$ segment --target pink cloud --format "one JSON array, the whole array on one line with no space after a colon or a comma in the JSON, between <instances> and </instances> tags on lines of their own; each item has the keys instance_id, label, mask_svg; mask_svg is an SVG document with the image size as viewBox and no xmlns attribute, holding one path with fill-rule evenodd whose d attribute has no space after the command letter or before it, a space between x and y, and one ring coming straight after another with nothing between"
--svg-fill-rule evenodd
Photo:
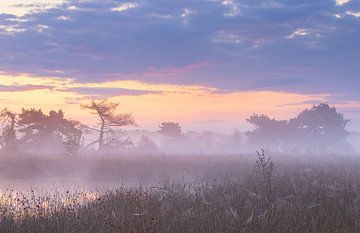
<instances>
[{"instance_id":1,"label":"pink cloud","mask_svg":"<svg viewBox=\"0 0 360 233\"><path fill-rule=\"evenodd\" d=\"M18 92L29 91L38 90L42 90L46 89L53 90L54 88L53 86L39 85L12 85L10 86L0 85L0 92Z\"/></svg>"},{"instance_id":2,"label":"pink cloud","mask_svg":"<svg viewBox=\"0 0 360 233\"><path fill-rule=\"evenodd\" d=\"M144 73L143 76L150 77L161 77L176 76L185 73L190 72L194 70L197 70L208 67L210 67L213 65L206 63L194 63L196 64L191 64L186 66L180 67L175 67L164 69L157 69L153 68L149 71Z\"/></svg>"},{"instance_id":3,"label":"pink cloud","mask_svg":"<svg viewBox=\"0 0 360 233\"><path fill-rule=\"evenodd\" d=\"M202 62L200 63L195 63L180 67L176 66L173 66L161 69L152 67L150 67L148 71L141 73L130 73L132 74L126 73L120 73L112 74L108 76L111 79L117 79L119 78L124 79L124 78L128 79L149 78L161 78L178 76L187 73L197 70L199 70L210 67L211 67L215 66L206 62Z\"/></svg>"}]
</instances>

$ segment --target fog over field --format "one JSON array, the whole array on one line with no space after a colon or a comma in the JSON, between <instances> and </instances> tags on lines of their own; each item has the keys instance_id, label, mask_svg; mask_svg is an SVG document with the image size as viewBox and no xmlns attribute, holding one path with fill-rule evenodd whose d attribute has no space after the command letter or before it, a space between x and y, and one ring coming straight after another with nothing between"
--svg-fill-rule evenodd
<instances>
[{"instance_id":1,"label":"fog over field","mask_svg":"<svg viewBox=\"0 0 360 233\"><path fill-rule=\"evenodd\" d=\"M0 0L0 233L274 233L360 233L360 65L360 0L352 0L45 0Z\"/></svg>"},{"instance_id":2,"label":"fog over field","mask_svg":"<svg viewBox=\"0 0 360 233\"><path fill-rule=\"evenodd\" d=\"M19 113L5 108L0 113L2 125L0 140L0 195L1 221L0 232L100 232L185 232L191 229L196 232L268 232L269 228L276 232L304 232L313 230L317 232L332 232L336 229L346 232L356 232L360 227L360 188L359 177L360 157L356 148L356 134L348 129L349 119L329 104L320 103L303 110L295 117L288 120L278 120L261 113L253 113L245 120L253 127L245 133L235 129L232 133L221 133L210 130L199 132L192 130L184 132L179 122L164 121L159 123L157 131L142 130L133 114L119 112L119 103L106 99L83 102L79 107L97 117L98 123L91 125L72 120L61 110L52 110L47 113L39 108L23 108Z\"/></svg>"},{"instance_id":3,"label":"fog over field","mask_svg":"<svg viewBox=\"0 0 360 233\"><path fill-rule=\"evenodd\" d=\"M246 133L236 129L231 133L221 133L210 130L199 132L193 130L183 131L181 123L169 121L160 122L156 131L143 130L138 124L134 115L119 111L120 104L108 99L97 99L81 103L78 107L96 117L97 123L91 125L70 119L62 110L52 110L45 112L40 108L23 108L18 112L4 108L0 113L1 126L0 145L0 232L195 232L270 232L329 232L357 232L360 228L360 186L359 179L360 157L356 146L357 134L349 130L349 120L334 107L328 104L320 103L301 111L293 118L286 120L278 120L261 113L253 113L245 119L251 127Z\"/></svg>"},{"instance_id":4,"label":"fog over field","mask_svg":"<svg viewBox=\"0 0 360 233\"><path fill-rule=\"evenodd\" d=\"M2 189L15 189L23 190L56 188L63 189L81 188L106 190L120 185L129 187L158 185L173 182L192 182L198 179L217 179L217 166L229 165L233 160L237 163L244 163L251 167L256 159L256 153L261 151L280 161L284 160L294 164L299 161L321 165L321 160L340 159L357 159L356 134L349 132L347 125L349 121L333 107L326 104L318 104L299 113L297 117L287 120L277 120L262 114L252 114L245 120L252 125L252 130L242 132L236 129L231 133L221 133L210 130L200 132L192 131L184 132L179 122L161 122L157 131L142 130L137 124L133 115L116 112L120 104L106 100L94 100L79 106L98 117L99 124L92 126L68 119L62 110L45 113L40 109L24 109L19 113L3 109L0 115L3 127L1 137L1 166L0 173ZM225 167L218 177L227 177ZM214 171L208 168L210 164L215 166Z\"/></svg>"}]
</instances>

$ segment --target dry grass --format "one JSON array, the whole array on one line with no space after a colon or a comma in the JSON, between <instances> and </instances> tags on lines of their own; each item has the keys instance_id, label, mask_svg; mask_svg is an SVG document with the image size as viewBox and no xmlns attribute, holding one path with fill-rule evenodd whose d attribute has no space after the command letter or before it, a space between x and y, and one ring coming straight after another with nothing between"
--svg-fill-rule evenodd
<instances>
[{"instance_id":1,"label":"dry grass","mask_svg":"<svg viewBox=\"0 0 360 233\"><path fill-rule=\"evenodd\" d=\"M116 164L123 168L147 168L142 174L163 174L174 172L173 177L180 174L197 175L197 177L186 182L167 182L161 186L150 186L134 188L121 187L101 194L96 192L88 193L71 191L54 195L31 194L30 197L9 191L1 200L1 219L0 232L34 232L39 233L68 232L127 232L171 232L178 233L191 232L216 233L223 232L266 233L270 232L283 233L347 233L360 232L360 163L358 158L341 158L332 157L327 160L313 159L310 163L308 159L279 160L275 155L274 164L260 153L258 160L232 157L228 159L204 158L183 159L175 158L171 159L149 158L144 161L135 159L123 160L121 165L111 160L100 165L104 170L105 177L110 174L130 175L129 170L122 173L114 168ZM157 173L151 170L152 165L163 171ZM101 169L95 170L97 175L101 177Z\"/></svg>"}]
</instances>

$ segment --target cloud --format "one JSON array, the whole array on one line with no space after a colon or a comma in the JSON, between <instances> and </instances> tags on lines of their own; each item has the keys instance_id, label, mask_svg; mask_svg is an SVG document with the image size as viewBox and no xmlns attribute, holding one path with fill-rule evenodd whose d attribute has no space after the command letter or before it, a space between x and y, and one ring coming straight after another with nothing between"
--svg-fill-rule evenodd
<instances>
[{"instance_id":1,"label":"cloud","mask_svg":"<svg viewBox=\"0 0 360 233\"><path fill-rule=\"evenodd\" d=\"M243 41L243 40L239 35L231 33L229 33L222 31L220 31L216 33L216 35L210 40L214 43L233 43L237 44Z\"/></svg>"},{"instance_id":2,"label":"cloud","mask_svg":"<svg viewBox=\"0 0 360 233\"><path fill-rule=\"evenodd\" d=\"M137 8L141 5L139 3L133 2L124 2L126 3L121 3L121 4L115 7L111 8L111 11L119 11L117 12L125 11L131 9Z\"/></svg>"},{"instance_id":3,"label":"cloud","mask_svg":"<svg viewBox=\"0 0 360 233\"><path fill-rule=\"evenodd\" d=\"M4 85L0 85L0 92L18 92L33 91L37 90L52 89L52 86L38 85L12 85L8 86Z\"/></svg>"},{"instance_id":4,"label":"cloud","mask_svg":"<svg viewBox=\"0 0 360 233\"><path fill-rule=\"evenodd\" d=\"M150 68L147 72L142 74L142 76L147 77L166 77L177 76L186 73L196 70L202 69L207 67L211 67L213 65L206 63L203 62L199 63L191 64L181 67L170 67L163 69Z\"/></svg>"},{"instance_id":5,"label":"cloud","mask_svg":"<svg viewBox=\"0 0 360 233\"><path fill-rule=\"evenodd\" d=\"M99 98L107 98L117 96L121 96L125 95L128 96L137 95L156 94L160 94L162 93L158 91L142 90L138 90L122 88L111 88L105 87L107 88L95 87L77 87L73 88L70 88L64 89L64 91L75 92L75 93L87 96L91 96L92 97L96 96Z\"/></svg>"},{"instance_id":6,"label":"cloud","mask_svg":"<svg viewBox=\"0 0 360 233\"><path fill-rule=\"evenodd\" d=\"M11 35L13 35L17 33L25 32L27 30L23 28L22 29L20 25L16 24L14 25L0 25L0 34Z\"/></svg>"},{"instance_id":7,"label":"cloud","mask_svg":"<svg viewBox=\"0 0 360 233\"><path fill-rule=\"evenodd\" d=\"M71 20L71 17L63 15L56 17L57 21L58 20L64 21Z\"/></svg>"},{"instance_id":8,"label":"cloud","mask_svg":"<svg viewBox=\"0 0 360 233\"><path fill-rule=\"evenodd\" d=\"M184 9L183 9L181 14L180 17L185 18L189 17L190 15L196 13L190 9L186 8Z\"/></svg>"},{"instance_id":9,"label":"cloud","mask_svg":"<svg viewBox=\"0 0 360 233\"><path fill-rule=\"evenodd\" d=\"M222 0L221 3L223 5L228 7L228 11L225 13L224 14L225 16L230 17L238 16L240 13L240 7L238 3L236 1L232 0Z\"/></svg>"},{"instance_id":10,"label":"cloud","mask_svg":"<svg viewBox=\"0 0 360 233\"><path fill-rule=\"evenodd\" d=\"M360 18L360 11L355 12L353 11L349 11L351 10L345 12L347 13L345 14L353 16L358 18L359 16Z\"/></svg>"},{"instance_id":11,"label":"cloud","mask_svg":"<svg viewBox=\"0 0 360 233\"><path fill-rule=\"evenodd\" d=\"M2 0L0 3L0 13L11 14L21 17L25 15L30 14L38 13L42 12L55 8L65 2L67 0L43 0L39 1L35 0Z\"/></svg>"},{"instance_id":12,"label":"cloud","mask_svg":"<svg viewBox=\"0 0 360 233\"><path fill-rule=\"evenodd\" d=\"M324 32L323 30L315 29L296 29L296 30L289 34L289 35L285 37L290 40L298 40L300 41L309 48L318 48L319 44L321 44L322 34L320 33Z\"/></svg>"},{"instance_id":13,"label":"cloud","mask_svg":"<svg viewBox=\"0 0 360 233\"><path fill-rule=\"evenodd\" d=\"M355 0L337 7L333 0L312 1L308 0L295 1L257 0L227 1L215 0L178 0L170 1L160 0L123 2L111 0L80 1L70 0L40 11L31 11L22 16L0 14L0 71L7 73L23 73L45 77L49 76L66 79L71 78L80 83L92 83L119 80L132 80L156 84L197 85L215 88L224 92L241 91L254 89L302 92L339 92L360 98L355 86L360 85L358 64L360 49L358 43L360 36L358 19L346 13L357 14L359 7ZM343 81L344 76L351 87ZM211 64L193 67L196 64ZM341 14L341 18L333 17Z\"/></svg>"},{"instance_id":14,"label":"cloud","mask_svg":"<svg viewBox=\"0 0 360 233\"><path fill-rule=\"evenodd\" d=\"M15 75L10 77L0 76L0 80L5 80L6 85L0 87L7 90L0 91L0 101L15 112L23 108L37 107L49 112L52 109L64 109L67 115L73 119L79 120L85 123L92 124L97 121L87 112L80 108L79 104L93 99L108 98L112 101L121 102L121 111L133 113L138 123L156 125L163 119L185 122L210 121L202 127L212 128L212 119L218 119L231 128L240 123L253 112L271 113L273 117L288 118L293 111L297 112L315 101L323 101L326 97L322 94L299 94L280 91L265 91L261 90L251 91L220 92L216 89L204 86L186 85L155 84L133 81L117 81L82 83L75 80L67 80L59 78L46 78ZM286 108L278 106L282 104L290 104ZM271 84L276 86L276 80ZM290 105L293 103L299 103L299 105ZM19 91L22 90L34 90L32 91ZM27 83L33 83L32 87ZM11 95L8 91L14 91Z\"/></svg>"},{"instance_id":15,"label":"cloud","mask_svg":"<svg viewBox=\"0 0 360 233\"><path fill-rule=\"evenodd\" d=\"M69 10L78 10L79 8L77 6L71 5L66 8Z\"/></svg>"},{"instance_id":16,"label":"cloud","mask_svg":"<svg viewBox=\"0 0 360 233\"><path fill-rule=\"evenodd\" d=\"M318 96L317 100L315 97L313 100L307 100L300 102L291 103L283 104L278 105L278 107L287 107L303 105L316 105L320 103L326 102L326 98L319 98ZM323 96L326 97L326 95Z\"/></svg>"},{"instance_id":17,"label":"cloud","mask_svg":"<svg viewBox=\"0 0 360 233\"><path fill-rule=\"evenodd\" d=\"M351 1L352 0L334 0L336 1L336 5L341 6Z\"/></svg>"},{"instance_id":18,"label":"cloud","mask_svg":"<svg viewBox=\"0 0 360 233\"><path fill-rule=\"evenodd\" d=\"M309 30L305 29L298 29L296 30L286 37L289 39L293 39L297 37L304 36L306 36L310 34Z\"/></svg>"}]
</instances>

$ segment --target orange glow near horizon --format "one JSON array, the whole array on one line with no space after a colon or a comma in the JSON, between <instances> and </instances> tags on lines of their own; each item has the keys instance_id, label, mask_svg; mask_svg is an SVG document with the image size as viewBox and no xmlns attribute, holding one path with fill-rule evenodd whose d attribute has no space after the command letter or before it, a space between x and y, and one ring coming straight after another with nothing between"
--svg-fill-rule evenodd
<instances>
[{"instance_id":1,"label":"orange glow near horizon","mask_svg":"<svg viewBox=\"0 0 360 233\"><path fill-rule=\"evenodd\" d=\"M228 129L233 128L240 128L244 126L246 117L253 113L264 113L280 119L286 119L294 116L305 108L311 106L307 104L300 104L309 101L326 101L328 95L324 94L311 95L303 94L269 91L250 91L226 93L222 93L215 88L191 85L152 84L135 81L120 81L93 83L79 83L71 79L51 78L42 78L23 75L8 76L0 74L0 108L6 107L14 111L19 111L23 108L41 108L46 112L52 109L63 109L68 118L79 120L87 124L92 124L96 123L96 118L88 112L81 109L79 105L96 97L105 97L78 93L75 88L92 88L108 90L118 88L136 91L144 91L144 93L134 95L128 94L106 96L113 101L120 101L120 112L132 112L140 126L149 129L155 129L161 121L174 121L179 122L189 129L199 124L199 127L212 129L212 122L218 122L218 128L223 126Z\"/></svg>"}]
</instances>

